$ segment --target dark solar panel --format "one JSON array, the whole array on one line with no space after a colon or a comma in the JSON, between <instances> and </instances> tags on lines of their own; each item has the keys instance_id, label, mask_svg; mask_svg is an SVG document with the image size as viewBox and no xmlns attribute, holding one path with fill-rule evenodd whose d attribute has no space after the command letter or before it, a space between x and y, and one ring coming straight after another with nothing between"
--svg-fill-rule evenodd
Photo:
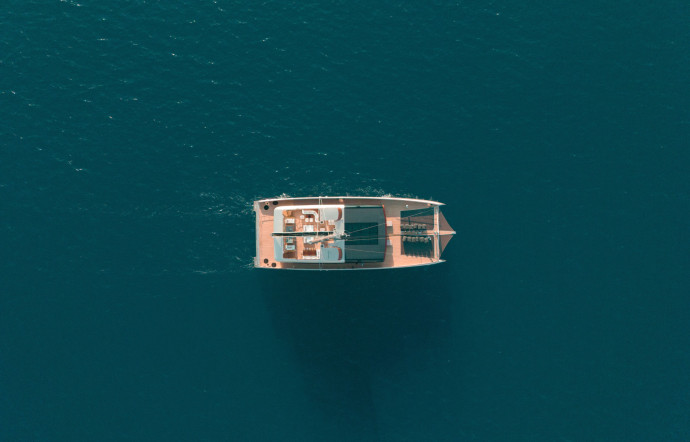
<instances>
[{"instance_id":1,"label":"dark solar panel","mask_svg":"<svg viewBox=\"0 0 690 442\"><path fill-rule=\"evenodd\" d=\"M349 245L374 245L378 244L378 223L345 223L345 230L349 235L347 239Z\"/></svg>"},{"instance_id":2,"label":"dark solar panel","mask_svg":"<svg viewBox=\"0 0 690 442\"><path fill-rule=\"evenodd\" d=\"M386 242L385 221L385 217L382 206L346 206L344 215L345 225L345 232L349 235L345 240L345 258L347 262L383 261L385 256Z\"/></svg>"}]
</instances>

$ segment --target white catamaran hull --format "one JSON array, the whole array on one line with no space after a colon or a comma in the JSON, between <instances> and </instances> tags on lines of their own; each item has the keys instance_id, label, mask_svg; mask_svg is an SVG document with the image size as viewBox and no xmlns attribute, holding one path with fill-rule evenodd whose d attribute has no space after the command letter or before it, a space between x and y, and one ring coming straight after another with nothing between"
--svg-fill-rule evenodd
<instances>
[{"instance_id":1,"label":"white catamaran hull","mask_svg":"<svg viewBox=\"0 0 690 442\"><path fill-rule=\"evenodd\" d=\"M440 210L442 203L428 200L388 197L307 197L303 198L274 198L255 201L254 206L256 217L256 248L255 267L269 269L312 270L366 270L422 266L443 262L441 255L448 242L455 233L449 226Z\"/></svg>"}]
</instances>

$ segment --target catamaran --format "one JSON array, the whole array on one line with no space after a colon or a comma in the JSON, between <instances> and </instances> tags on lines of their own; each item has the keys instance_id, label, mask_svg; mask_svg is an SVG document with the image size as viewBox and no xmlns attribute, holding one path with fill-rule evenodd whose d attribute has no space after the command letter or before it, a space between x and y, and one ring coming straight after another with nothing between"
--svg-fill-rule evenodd
<instances>
[{"instance_id":1,"label":"catamaran","mask_svg":"<svg viewBox=\"0 0 690 442\"><path fill-rule=\"evenodd\" d=\"M356 270L398 268L429 265L444 262L440 256L455 233L441 212L442 203L428 200L390 197L321 197L281 198L256 200L253 206L256 217L256 254L254 266L258 268L304 270Z\"/></svg>"}]
</instances>

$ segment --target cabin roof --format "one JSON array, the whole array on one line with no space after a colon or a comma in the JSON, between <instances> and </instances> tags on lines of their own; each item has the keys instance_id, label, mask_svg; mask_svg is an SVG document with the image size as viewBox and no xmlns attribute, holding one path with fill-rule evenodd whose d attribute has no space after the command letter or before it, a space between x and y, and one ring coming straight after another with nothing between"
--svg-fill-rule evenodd
<instances>
[{"instance_id":1,"label":"cabin roof","mask_svg":"<svg viewBox=\"0 0 690 442\"><path fill-rule=\"evenodd\" d=\"M345 222L345 232L348 236L345 242L345 258L346 262L360 262L365 261L370 262L383 261L385 256L386 244L386 223L384 211L382 206L345 206L344 218Z\"/></svg>"}]
</instances>

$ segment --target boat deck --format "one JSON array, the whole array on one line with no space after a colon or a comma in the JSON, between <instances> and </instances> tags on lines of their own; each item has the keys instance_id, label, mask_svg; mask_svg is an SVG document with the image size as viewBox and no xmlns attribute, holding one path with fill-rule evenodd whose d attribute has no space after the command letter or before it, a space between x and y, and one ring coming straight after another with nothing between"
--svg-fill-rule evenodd
<instances>
[{"instance_id":1,"label":"boat deck","mask_svg":"<svg viewBox=\"0 0 690 442\"><path fill-rule=\"evenodd\" d=\"M434 227L438 230L438 216L434 217L436 226L427 225L426 230L420 226L414 233L401 230L401 213L416 210L433 209L442 203L431 201L395 198L322 197L298 199L279 198L256 201L253 206L256 214L257 243L255 266L260 268L319 270L373 269L407 267L433 264L440 262L438 238L434 231ZM386 231L387 243L383 262L312 263L306 262L277 262L274 255L273 237L274 213L275 209L282 206L309 205L315 204L376 205L383 205L387 222ZM403 236L416 235L431 237L429 242L412 242L409 237L403 242Z\"/></svg>"}]
</instances>

